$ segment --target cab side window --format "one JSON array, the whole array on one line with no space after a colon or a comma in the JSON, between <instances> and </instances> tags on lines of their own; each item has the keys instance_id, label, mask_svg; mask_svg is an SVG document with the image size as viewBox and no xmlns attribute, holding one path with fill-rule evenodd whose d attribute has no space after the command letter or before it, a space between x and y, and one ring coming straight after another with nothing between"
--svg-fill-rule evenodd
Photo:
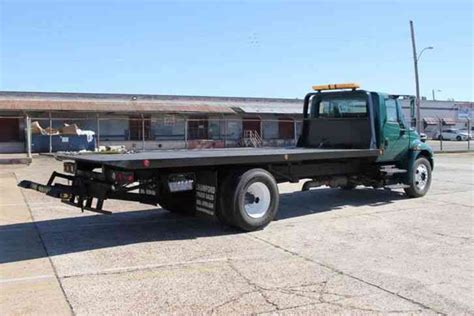
<instances>
[{"instance_id":1,"label":"cab side window","mask_svg":"<svg viewBox=\"0 0 474 316\"><path fill-rule=\"evenodd\" d=\"M395 100L393 99L387 98L389 99L385 99L385 103L387 116L387 121L389 122L393 122L398 123L397 106L397 104Z\"/></svg>"}]
</instances>

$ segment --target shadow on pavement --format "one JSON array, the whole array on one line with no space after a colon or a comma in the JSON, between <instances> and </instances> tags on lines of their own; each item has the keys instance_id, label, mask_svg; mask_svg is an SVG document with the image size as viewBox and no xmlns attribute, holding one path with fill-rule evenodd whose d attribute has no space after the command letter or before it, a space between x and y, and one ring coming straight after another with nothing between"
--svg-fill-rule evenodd
<instances>
[{"instance_id":1,"label":"shadow on pavement","mask_svg":"<svg viewBox=\"0 0 474 316\"><path fill-rule=\"evenodd\" d=\"M214 218L201 216L193 217L184 217L157 209L151 210L121 212L110 215L89 215L40 221L33 223L23 223L0 226L0 263L7 263L92 250L146 242L173 240L185 240L242 233L238 230L219 224ZM359 189L351 191L345 191L337 189L319 189L311 191L281 194L279 213L276 220L281 220L339 209L345 206L362 207L373 207L406 198L402 193L391 191L367 189ZM47 250L47 254L42 245L43 240ZM36 229L40 231L41 239L36 232Z\"/></svg>"},{"instance_id":2,"label":"shadow on pavement","mask_svg":"<svg viewBox=\"0 0 474 316\"><path fill-rule=\"evenodd\" d=\"M380 189L376 190L367 188L362 188L348 191L339 189L322 188L310 191L280 194L280 206L276 220L279 220L307 215L310 214L336 210L346 206L359 207L374 207L392 203L397 200L408 198L401 191L393 191Z\"/></svg>"}]
</instances>

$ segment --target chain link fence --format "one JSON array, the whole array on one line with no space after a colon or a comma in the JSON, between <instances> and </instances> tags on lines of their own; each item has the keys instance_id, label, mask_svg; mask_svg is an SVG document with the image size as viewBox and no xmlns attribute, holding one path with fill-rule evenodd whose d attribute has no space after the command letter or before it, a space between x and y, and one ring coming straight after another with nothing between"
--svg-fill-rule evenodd
<instances>
[{"instance_id":1,"label":"chain link fence","mask_svg":"<svg viewBox=\"0 0 474 316\"><path fill-rule=\"evenodd\" d=\"M130 117L120 117L116 116L104 117L100 116L92 117L60 117L30 116L2 117L0 118L17 119L19 123L20 136L15 142L19 144L19 151L24 150L28 152L28 148L33 152L43 152L94 150L105 150L112 148L120 148L131 151L174 149L215 148L225 148L245 146L256 142L245 142L244 135L255 135L246 131L255 132L260 137L261 146L272 147L296 145L301 132L302 120L287 118L268 119L252 118L223 118L201 117L189 118L177 115L163 115L159 117L137 115ZM425 124L424 132L427 136L427 142L436 152L451 152L472 150L471 143L474 132L471 120L457 121L456 125L446 124L445 120L440 118ZM27 133L30 128L31 134Z\"/></svg>"},{"instance_id":2,"label":"chain link fence","mask_svg":"<svg viewBox=\"0 0 474 316\"><path fill-rule=\"evenodd\" d=\"M31 130L31 134L26 133L26 144L30 143L31 152L43 152L98 150L122 149L129 151L146 151L153 150L176 149L215 148L240 147L249 144L244 141L245 130L251 130L259 135L261 146L288 146L295 145L300 134L301 126L301 121L293 119L253 119L231 118L227 119L198 117L194 118L186 118L175 115L166 115L159 117L154 117L137 115L130 117L49 117L27 117L25 131Z\"/></svg>"},{"instance_id":3,"label":"chain link fence","mask_svg":"<svg viewBox=\"0 0 474 316\"><path fill-rule=\"evenodd\" d=\"M471 120L466 118L464 122L459 122L455 125L451 124L447 125L443 119L437 117L436 122L429 122L432 124L425 126L425 133L427 137L427 143L432 147L434 151L441 152L471 151L471 143L474 133ZM460 128L455 126L464 125Z\"/></svg>"}]
</instances>

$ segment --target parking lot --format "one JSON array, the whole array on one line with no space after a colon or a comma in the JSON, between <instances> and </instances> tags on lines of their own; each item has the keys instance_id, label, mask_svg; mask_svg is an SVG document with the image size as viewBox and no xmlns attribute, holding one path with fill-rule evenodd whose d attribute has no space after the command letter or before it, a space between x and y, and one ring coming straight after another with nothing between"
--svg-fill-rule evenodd
<instances>
[{"instance_id":1,"label":"parking lot","mask_svg":"<svg viewBox=\"0 0 474 316\"><path fill-rule=\"evenodd\" d=\"M395 313L449 314L474 313L473 191L474 187L473 154L440 154L435 157L434 179L430 193L424 198L408 199L399 191L376 190L361 188L352 191L324 188L300 193L301 184L280 184L281 204L277 219L262 231L244 233L222 226L215 220L206 216L182 217L157 208L133 203L106 201L104 208L113 211L113 215L98 215L78 210L37 192L20 190L14 185L23 178L45 183L53 169L62 170L61 163L47 157L37 157L30 166L2 166L0 170L0 308L4 313L107 314L143 314L176 313L236 314Z\"/></svg>"}]
</instances>

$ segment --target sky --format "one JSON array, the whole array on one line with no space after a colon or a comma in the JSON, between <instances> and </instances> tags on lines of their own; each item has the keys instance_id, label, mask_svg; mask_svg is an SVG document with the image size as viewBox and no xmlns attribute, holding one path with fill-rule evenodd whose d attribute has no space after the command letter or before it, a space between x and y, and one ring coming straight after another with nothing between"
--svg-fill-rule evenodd
<instances>
[{"instance_id":1,"label":"sky","mask_svg":"<svg viewBox=\"0 0 474 316\"><path fill-rule=\"evenodd\" d=\"M44 1L0 0L0 91L43 91L194 95L303 98L312 85L343 82L358 82L364 89L398 94L415 94L415 85L409 19L414 21L418 53L423 47L434 46L434 50L425 50L419 61L421 95L430 98L434 89L438 100L452 98L463 101L474 101L474 5L472 0L428 1L328 1L134 1Z\"/></svg>"}]
</instances>

